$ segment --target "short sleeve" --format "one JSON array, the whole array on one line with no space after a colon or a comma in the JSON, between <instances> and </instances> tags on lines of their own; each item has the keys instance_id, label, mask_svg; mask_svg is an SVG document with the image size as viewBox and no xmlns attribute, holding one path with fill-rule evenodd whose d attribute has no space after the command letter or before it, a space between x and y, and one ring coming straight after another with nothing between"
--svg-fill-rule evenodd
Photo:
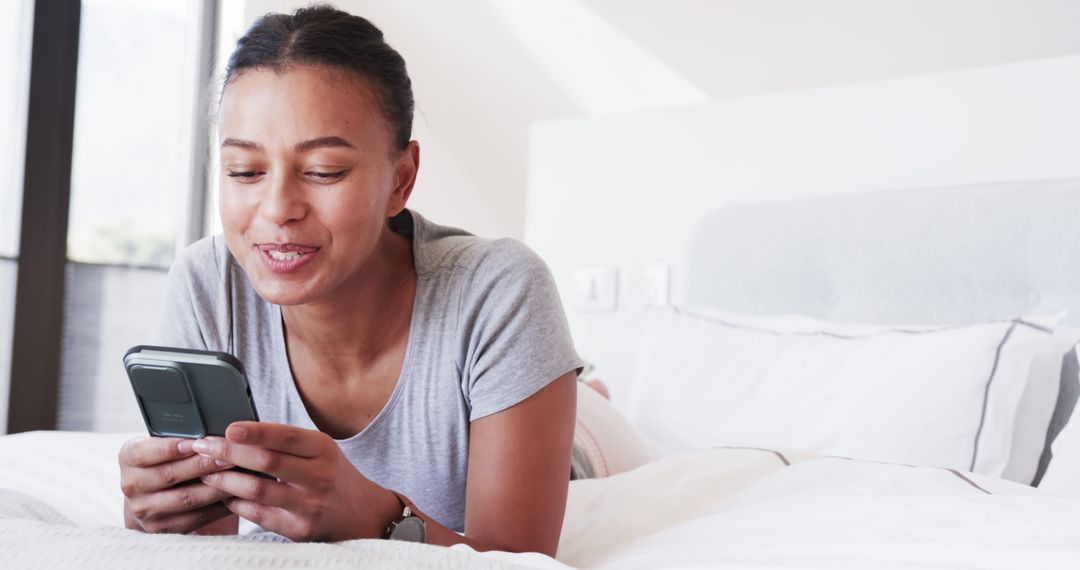
<instances>
[{"instance_id":1,"label":"short sleeve","mask_svg":"<svg viewBox=\"0 0 1080 570\"><path fill-rule=\"evenodd\" d=\"M504 410L526 399L552 381L573 370L581 371L583 364L574 348L565 313L552 275L541 258L521 242L509 239L492 241L463 286L459 321L465 345L462 375L463 391L470 406L470 421Z\"/></svg>"},{"instance_id":2,"label":"short sleeve","mask_svg":"<svg viewBox=\"0 0 1080 570\"><path fill-rule=\"evenodd\" d=\"M215 293L215 284L218 273L213 238L206 238L186 248L174 262L168 273L165 300L160 316L157 341L162 346L203 350L221 350L217 322L219 318L217 310L221 295Z\"/></svg>"}]
</instances>

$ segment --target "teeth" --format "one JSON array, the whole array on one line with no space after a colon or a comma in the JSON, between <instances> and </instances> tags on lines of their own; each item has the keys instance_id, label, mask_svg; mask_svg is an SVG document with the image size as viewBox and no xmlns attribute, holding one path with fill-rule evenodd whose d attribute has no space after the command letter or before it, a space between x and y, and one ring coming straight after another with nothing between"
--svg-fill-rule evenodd
<instances>
[{"instance_id":1,"label":"teeth","mask_svg":"<svg viewBox=\"0 0 1080 570\"><path fill-rule=\"evenodd\" d=\"M274 250L270 250L269 254L273 259L285 261L298 259L304 255L298 252L293 251L289 252L283 252Z\"/></svg>"}]
</instances>

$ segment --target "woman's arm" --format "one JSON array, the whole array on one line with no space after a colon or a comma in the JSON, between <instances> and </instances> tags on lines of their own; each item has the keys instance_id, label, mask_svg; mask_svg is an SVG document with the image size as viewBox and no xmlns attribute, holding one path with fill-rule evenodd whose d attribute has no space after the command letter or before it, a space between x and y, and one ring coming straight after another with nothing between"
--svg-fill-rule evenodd
<instances>
[{"instance_id":1,"label":"woman's arm","mask_svg":"<svg viewBox=\"0 0 1080 570\"><path fill-rule=\"evenodd\" d=\"M546 386L525 400L503 411L479 419L471 423L468 468L465 537L421 515L427 525L428 543L448 545L464 542L476 550L533 551L555 556L564 517L570 472L571 452L575 421L577 388L575 372L569 372Z\"/></svg>"},{"instance_id":2,"label":"woman's arm","mask_svg":"<svg viewBox=\"0 0 1080 570\"><path fill-rule=\"evenodd\" d=\"M568 372L515 406L474 421L471 426L466 506L466 525L464 537L418 511L427 526L428 543L448 546L462 542L478 550L536 551L554 556L558 544L567 495L576 404L575 372ZM370 481L355 469L328 435L283 424L240 422L229 427L225 437L197 441L195 451L220 461L273 475L281 481L273 481L229 470L203 477L205 483L236 497L224 502L231 511L271 531L295 540L340 540L380 537L386 526L401 515L402 508L396 494Z\"/></svg>"}]
</instances>

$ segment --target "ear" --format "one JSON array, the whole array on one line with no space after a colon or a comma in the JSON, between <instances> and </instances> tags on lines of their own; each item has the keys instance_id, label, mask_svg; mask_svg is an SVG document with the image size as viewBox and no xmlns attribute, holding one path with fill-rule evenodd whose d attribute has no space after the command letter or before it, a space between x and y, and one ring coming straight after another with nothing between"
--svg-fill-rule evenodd
<instances>
[{"instance_id":1,"label":"ear","mask_svg":"<svg viewBox=\"0 0 1080 570\"><path fill-rule=\"evenodd\" d=\"M394 187L387 206L387 217L394 217L404 209L414 187L419 166L419 143L414 140L409 142L399 156L394 175Z\"/></svg>"}]
</instances>

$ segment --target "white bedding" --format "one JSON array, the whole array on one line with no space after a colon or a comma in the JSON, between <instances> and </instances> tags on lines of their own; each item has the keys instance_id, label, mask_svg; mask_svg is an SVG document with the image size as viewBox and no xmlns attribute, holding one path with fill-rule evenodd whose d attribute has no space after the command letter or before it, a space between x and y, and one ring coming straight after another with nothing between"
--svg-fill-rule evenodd
<instances>
[{"instance_id":1,"label":"white bedding","mask_svg":"<svg viewBox=\"0 0 1080 570\"><path fill-rule=\"evenodd\" d=\"M569 565L605 568L708 567L741 568L1077 568L1080 562L1080 499L1056 497L1019 484L953 471L813 457L797 453L739 449L713 449L672 456L614 477L573 482L558 560ZM36 433L0 437L0 487L20 492L0 494L0 567L143 567L166 560L171 568L224 564L233 567L293 566L314 563L328 567L482 567L502 563L544 568L566 568L562 563L536 554L477 553L461 545L450 549L372 541L356 541L334 545L258 543L244 538L149 536L121 529L115 451L126 435Z\"/></svg>"},{"instance_id":2,"label":"white bedding","mask_svg":"<svg viewBox=\"0 0 1080 570\"><path fill-rule=\"evenodd\" d=\"M1067 344L1055 341L1053 326L1060 317L933 327L891 327L826 322L802 317L768 317L711 311L706 316L670 306L646 308L642 316L645 331L638 347L634 380L627 394L627 417L658 450L682 450L729 444L789 447L872 460L961 469L1001 477L1007 473L1023 484L1033 480L1045 442ZM1020 420L1021 403L1033 383L1053 387L1052 393L1037 394L1043 406L1025 410L1024 422ZM1057 364L1032 375L1033 364L1044 355ZM1017 437L1017 425L1022 425L1027 439Z\"/></svg>"},{"instance_id":3,"label":"white bedding","mask_svg":"<svg viewBox=\"0 0 1080 570\"><path fill-rule=\"evenodd\" d=\"M377 540L362 540L333 544L278 544L258 541L253 537L208 537L169 535L147 535L115 527L77 528L49 506L24 494L0 490L0 562L4 568L189 568L193 569L222 568L309 567L316 561L319 568L374 568L378 569L421 568L512 568L511 564L467 553L425 545Z\"/></svg>"}]
</instances>

